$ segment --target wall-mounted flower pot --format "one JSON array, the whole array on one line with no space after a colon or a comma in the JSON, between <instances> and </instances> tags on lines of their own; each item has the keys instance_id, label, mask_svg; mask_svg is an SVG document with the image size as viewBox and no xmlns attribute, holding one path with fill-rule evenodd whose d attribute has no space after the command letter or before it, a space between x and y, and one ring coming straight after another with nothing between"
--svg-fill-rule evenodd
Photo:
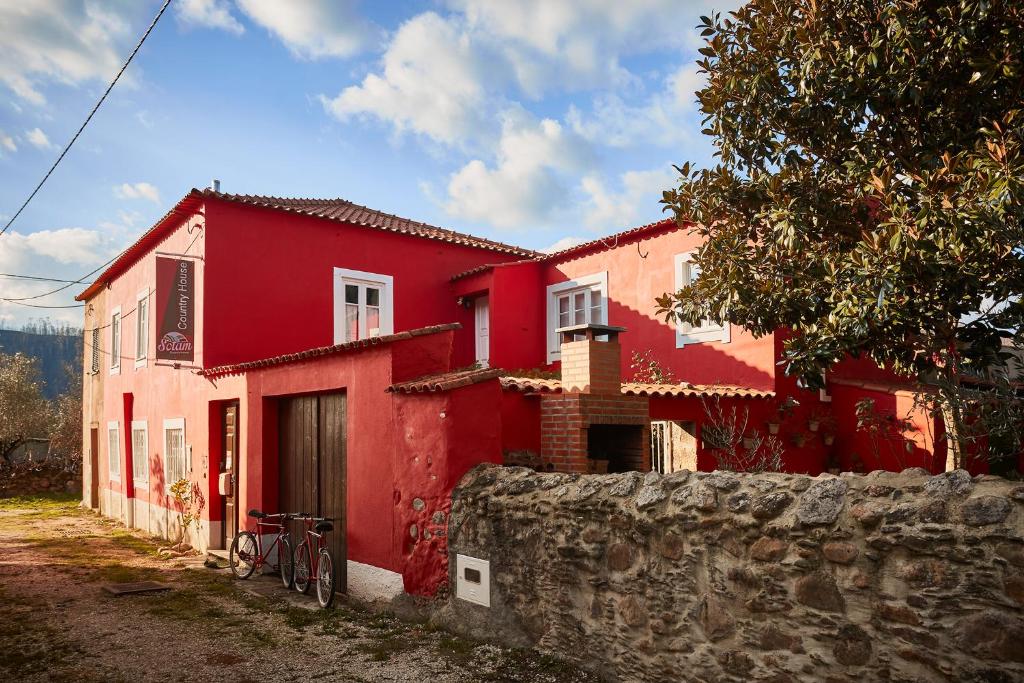
<instances>
[{"instance_id":1,"label":"wall-mounted flower pot","mask_svg":"<svg viewBox=\"0 0 1024 683\"><path fill-rule=\"evenodd\" d=\"M819 421L813 419L808 421L808 427L809 431L813 432L817 432L819 428Z\"/></svg>"},{"instance_id":2,"label":"wall-mounted flower pot","mask_svg":"<svg viewBox=\"0 0 1024 683\"><path fill-rule=\"evenodd\" d=\"M825 446L830 446L834 443L835 437L833 434L824 434L823 437L823 442Z\"/></svg>"},{"instance_id":3,"label":"wall-mounted flower pot","mask_svg":"<svg viewBox=\"0 0 1024 683\"><path fill-rule=\"evenodd\" d=\"M769 433L776 436L779 432L780 427L780 423L774 422L768 422L767 425Z\"/></svg>"},{"instance_id":4,"label":"wall-mounted flower pot","mask_svg":"<svg viewBox=\"0 0 1024 683\"><path fill-rule=\"evenodd\" d=\"M749 451L754 449L755 445L755 439L750 437L744 437L742 441L743 448Z\"/></svg>"}]
</instances>

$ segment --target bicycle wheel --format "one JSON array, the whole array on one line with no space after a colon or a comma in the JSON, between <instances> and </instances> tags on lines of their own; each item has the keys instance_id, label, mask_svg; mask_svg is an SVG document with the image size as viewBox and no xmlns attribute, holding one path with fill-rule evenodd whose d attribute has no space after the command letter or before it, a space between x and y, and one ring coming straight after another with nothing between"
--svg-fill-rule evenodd
<instances>
[{"instance_id":1,"label":"bicycle wheel","mask_svg":"<svg viewBox=\"0 0 1024 683\"><path fill-rule=\"evenodd\" d=\"M311 559L309 545L308 541L305 541L298 546L294 556L294 565L293 569L294 581L294 586L296 590L302 593L307 593L311 585Z\"/></svg>"},{"instance_id":2,"label":"bicycle wheel","mask_svg":"<svg viewBox=\"0 0 1024 683\"><path fill-rule=\"evenodd\" d=\"M318 557L317 580L317 596L319 604L323 608L329 608L333 602L335 591L336 575L333 557L327 548L321 548Z\"/></svg>"},{"instance_id":3,"label":"bicycle wheel","mask_svg":"<svg viewBox=\"0 0 1024 683\"><path fill-rule=\"evenodd\" d=\"M279 538L278 557L278 564L281 578L286 590L292 587L294 576L294 557L290 542L287 537L283 536Z\"/></svg>"},{"instance_id":4,"label":"bicycle wheel","mask_svg":"<svg viewBox=\"0 0 1024 683\"><path fill-rule=\"evenodd\" d=\"M258 555L258 545L255 535L248 531L241 531L233 540L229 553L229 566L234 576L240 579L246 579L250 577L255 569Z\"/></svg>"}]
</instances>

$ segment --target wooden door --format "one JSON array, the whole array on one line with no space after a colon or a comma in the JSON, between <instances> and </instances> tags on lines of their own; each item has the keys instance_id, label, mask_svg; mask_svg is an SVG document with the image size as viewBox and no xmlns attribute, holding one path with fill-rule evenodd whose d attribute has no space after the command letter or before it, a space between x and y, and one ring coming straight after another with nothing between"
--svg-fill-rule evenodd
<instances>
[{"instance_id":1,"label":"wooden door","mask_svg":"<svg viewBox=\"0 0 1024 683\"><path fill-rule=\"evenodd\" d=\"M336 565L336 584L343 593L347 585L346 510L346 490L347 486L346 467L346 406L345 393L321 395L318 400L318 506L319 516L334 518L334 531L328 535L329 546Z\"/></svg>"},{"instance_id":2,"label":"wooden door","mask_svg":"<svg viewBox=\"0 0 1024 683\"><path fill-rule=\"evenodd\" d=\"M237 533L238 520L237 501L238 441L238 412L239 408L237 403L230 403L222 406L222 450L220 462L220 471L226 482L225 492L222 497L222 548L228 548Z\"/></svg>"},{"instance_id":3,"label":"wooden door","mask_svg":"<svg viewBox=\"0 0 1024 683\"><path fill-rule=\"evenodd\" d=\"M90 427L90 503L92 508L97 509L100 507L99 494L99 480L100 476L99 463L99 431L97 427Z\"/></svg>"},{"instance_id":4,"label":"wooden door","mask_svg":"<svg viewBox=\"0 0 1024 683\"><path fill-rule=\"evenodd\" d=\"M343 591L346 585L346 518L345 514L346 488L346 398L343 392L281 399L279 405L279 511L284 512L307 512L317 516L334 518L334 531L328 534L329 544L336 563L338 588ZM293 521L291 529L297 545L301 538L303 525Z\"/></svg>"}]
</instances>

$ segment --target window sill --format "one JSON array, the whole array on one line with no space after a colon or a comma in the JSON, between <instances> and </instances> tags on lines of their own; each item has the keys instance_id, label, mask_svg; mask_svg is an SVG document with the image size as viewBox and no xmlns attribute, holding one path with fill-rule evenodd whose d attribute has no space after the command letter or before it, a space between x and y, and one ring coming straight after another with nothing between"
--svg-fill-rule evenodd
<instances>
[{"instance_id":1,"label":"window sill","mask_svg":"<svg viewBox=\"0 0 1024 683\"><path fill-rule=\"evenodd\" d=\"M148 358L143 358L139 359L135 359L134 366L136 370L142 368L146 367L148 364Z\"/></svg>"}]
</instances>

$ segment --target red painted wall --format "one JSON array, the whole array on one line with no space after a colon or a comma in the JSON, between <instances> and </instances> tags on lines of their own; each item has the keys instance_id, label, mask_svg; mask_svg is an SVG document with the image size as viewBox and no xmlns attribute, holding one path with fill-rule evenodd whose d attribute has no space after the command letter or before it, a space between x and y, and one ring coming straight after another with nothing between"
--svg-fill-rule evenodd
<instances>
[{"instance_id":1,"label":"red painted wall","mask_svg":"<svg viewBox=\"0 0 1024 683\"><path fill-rule=\"evenodd\" d=\"M333 344L333 267L339 267L394 276L394 330L399 331L448 322L461 322L465 328L456 336L455 364L462 366L473 362L473 311L457 306L448 278L480 264L511 260L515 257L497 252L257 207L212 200L206 202L208 263L217 265L206 270L206 363L212 366L268 357Z\"/></svg>"}]
</instances>

